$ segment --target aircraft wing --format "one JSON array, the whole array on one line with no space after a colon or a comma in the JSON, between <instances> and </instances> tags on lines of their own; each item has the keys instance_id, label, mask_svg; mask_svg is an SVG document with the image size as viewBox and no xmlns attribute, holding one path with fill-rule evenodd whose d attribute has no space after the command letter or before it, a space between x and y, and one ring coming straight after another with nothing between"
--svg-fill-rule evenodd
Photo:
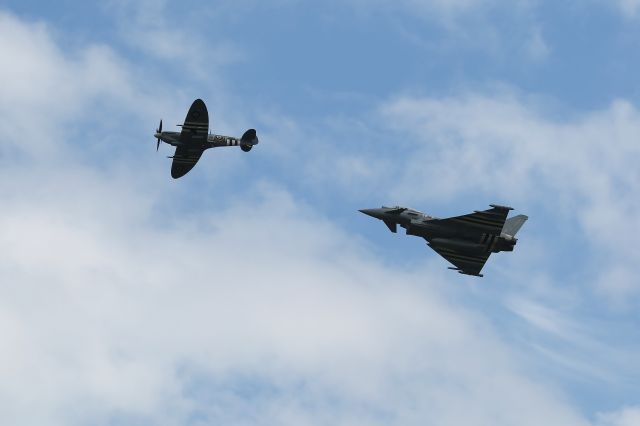
<instances>
[{"instance_id":1,"label":"aircraft wing","mask_svg":"<svg viewBox=\"0 0 640 426\"><path fill-rule=\"evenodd\" d=\"M449 262L454 265L459 272L467 275L482 276L480 273L491 253L490 252L473 254L463 253L457 251L449 248L436 247L429 244L430 247Z\"/></svg>"},{"instance_id":2,"label":"aircraft wing","mask_svg":"<svg viewBox=\"0 0 640 426\"><path fill-rule=\"evenodd\" d=\"M188 145L192 143L202 142L206 141L209 127L209 118L207 109L205 103L200 99L196 99L191 106L185 119L180 136L180 141L182 145Z\"/></svg>"},{"instance_id":3,"label":"aircraft wing","mask_svg":"<svg viewBox=\"0 0 640 426\"><path fill-rule=\"evenodd\" d=\"M458 229L463 233L470 234L479 234L500 235L502 231L507 216L511 208L497 205L491 205L492 208L484 211L476 211L470 214L443 219L434 220L432 223L437 225L448 226Z\"/></svg>"},{"instance_id":4,"label":"aircraft wing","mask_svg":"<svg viewBox=\"0 0 640 426\"><path fill-rule=\"evenodd\" d=\"M204 150L198 147L197 148L193 148L178 146L173 157L171 172L171 176L175 179L183 176L193 168L200 158Z\"/></svg>"}]
</instances>

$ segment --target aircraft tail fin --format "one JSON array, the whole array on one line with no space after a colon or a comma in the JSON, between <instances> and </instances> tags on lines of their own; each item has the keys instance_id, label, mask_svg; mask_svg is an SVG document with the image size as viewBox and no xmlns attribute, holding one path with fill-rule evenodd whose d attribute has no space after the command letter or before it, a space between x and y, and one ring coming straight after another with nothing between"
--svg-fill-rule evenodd
<instances>
[{"instance_id":1,"label":"aircraft tail fin","mask_svg":"<svg viewBox=\"0 0 640 426\"><path fill-rule=\"evenodd\" d=\"M241 149L245 152L251 151L251 148L259 142L256 131L255 129L248 129L243 135L240 142Z\"/></svg>"},{"instance_id":2,"label":"aircraft tail fin","mask_svg":"<svg viewBox=\"0 0 640 426\"><path fill-rule=\"evenodd\" d=\"M502 232L503 233L514 237L529 217L525 215L518 215L513 217L506 220L503 227Z\"/></svg>"}]
</instances>

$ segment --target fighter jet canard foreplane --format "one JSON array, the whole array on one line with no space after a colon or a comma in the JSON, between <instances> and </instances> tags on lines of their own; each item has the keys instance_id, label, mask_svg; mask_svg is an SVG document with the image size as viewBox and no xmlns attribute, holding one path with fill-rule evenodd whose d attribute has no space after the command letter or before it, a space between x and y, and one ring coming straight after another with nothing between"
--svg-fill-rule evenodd
<instances>
[{"instance_id":1,"label":"fighter jet canard foreplane","mask_svg":"<svg viewBox=\"0 0 640 426\"><path fill-rule=\"evenodd\" d=\"M397 233L397 224L406 229L406 234L425 238L429 247L455 266L449 268L457 271L462 274L483 277L480 273L490 254L505 251L513 251L517 241L515 235L529 217L525 215L518 215L507 219L507 215L512 208L493 204L491 209L480 211L475 211L470 214L442 219L430 216L412 209L398 206L359 210L364 214L382 220L393 233Z\"/></svg>"},{"instance_id":2,"label":"fighter jet canard foreplane","mask_svg":"<svg viewBox=\"0 0 640 426\"><path fill-rule=\"evenodd\" d=\"M154 135L157 140L157 151L161 141L176 147L174 155L168 158L173 159L171 171L171 176L175 179L182 177L192 169L198 161L205 150L211 148L229 146L239 146L244 152L248 152L259 142L255 129L248 129L239 140L235 137L213 134L209 134L209 116L205 103L200 99L196 99L191 106L183 124L178 126L182 128L181 132L162 131L162 119Z\"/></svg>"}]
</instances>

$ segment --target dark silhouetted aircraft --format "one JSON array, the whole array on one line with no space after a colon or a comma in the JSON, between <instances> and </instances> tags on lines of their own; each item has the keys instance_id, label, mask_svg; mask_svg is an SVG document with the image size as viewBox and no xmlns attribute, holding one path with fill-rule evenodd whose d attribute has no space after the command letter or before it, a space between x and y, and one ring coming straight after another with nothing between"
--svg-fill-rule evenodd
<instances>
[{"instance_id":1,"label":"dark silhouetted aircraft","mask_svg":"<svg viewBox=\"0 0 640 426\"><path fill-rule=\"evenodd\" d=\"M198 161L205 150L211 148L229 146L239 146L244 152L248 152L259 142L255 129L248 129L240 139L233 137L213 134L209 134L209 117L205 103L200 99L196 99L191 106L183 124L178 126L182 127L182 132L162 132L162 119L155 134L158 149L161 141L176 147L174 155L167 158L172 158L171 177L176 178L182 177L192 169Z\"/></svg>"},{"instance_id":2,"label":"dark silhouetted aircraft","mask_svg":"<svg viewBox=\"0 0 640 426\"><path fill-rule=\"evenodd\" d=\"M517 241L515 235L528 218L526 215L520 215L507 219L508 212L513 208L491 204L491 209L460 216L442 219L429 216L418 211L403 207L387 207L359 210L363 213L383 221L392 232L397 232L397 224L406 229L406 234L424 238L429 246L453 265L450 269L456 270L462 274L482 277L481 271L490 254L505 251L512 251Z\"/></svg>"}]
</instances>

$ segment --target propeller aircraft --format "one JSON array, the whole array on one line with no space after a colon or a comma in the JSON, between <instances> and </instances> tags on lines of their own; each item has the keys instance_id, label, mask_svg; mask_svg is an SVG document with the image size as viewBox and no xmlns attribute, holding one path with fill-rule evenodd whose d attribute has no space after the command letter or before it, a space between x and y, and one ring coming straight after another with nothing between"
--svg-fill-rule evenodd
<instances>
[{"instance_id":1,"label":"propeller aircraft","mask_svg":"<svg viewBox=\"0 0 640 426\"><path fill-rule=\"evenodd\" d=\"M255 129L249 129L239 138L214 134L209 133L209 116L205 103L200 99L196 99L191 106L182 125L177 125L182 128L180 132L162 131L162 119L154 135L157 140L157 152L161 141L176 147L174 155L167 158L173 159L171 170L171 176L175 179L182 177L194 167L206 149L227 146L240 146L243 152L248 152L259 142Z\"/></svg>"}]
</instances>

